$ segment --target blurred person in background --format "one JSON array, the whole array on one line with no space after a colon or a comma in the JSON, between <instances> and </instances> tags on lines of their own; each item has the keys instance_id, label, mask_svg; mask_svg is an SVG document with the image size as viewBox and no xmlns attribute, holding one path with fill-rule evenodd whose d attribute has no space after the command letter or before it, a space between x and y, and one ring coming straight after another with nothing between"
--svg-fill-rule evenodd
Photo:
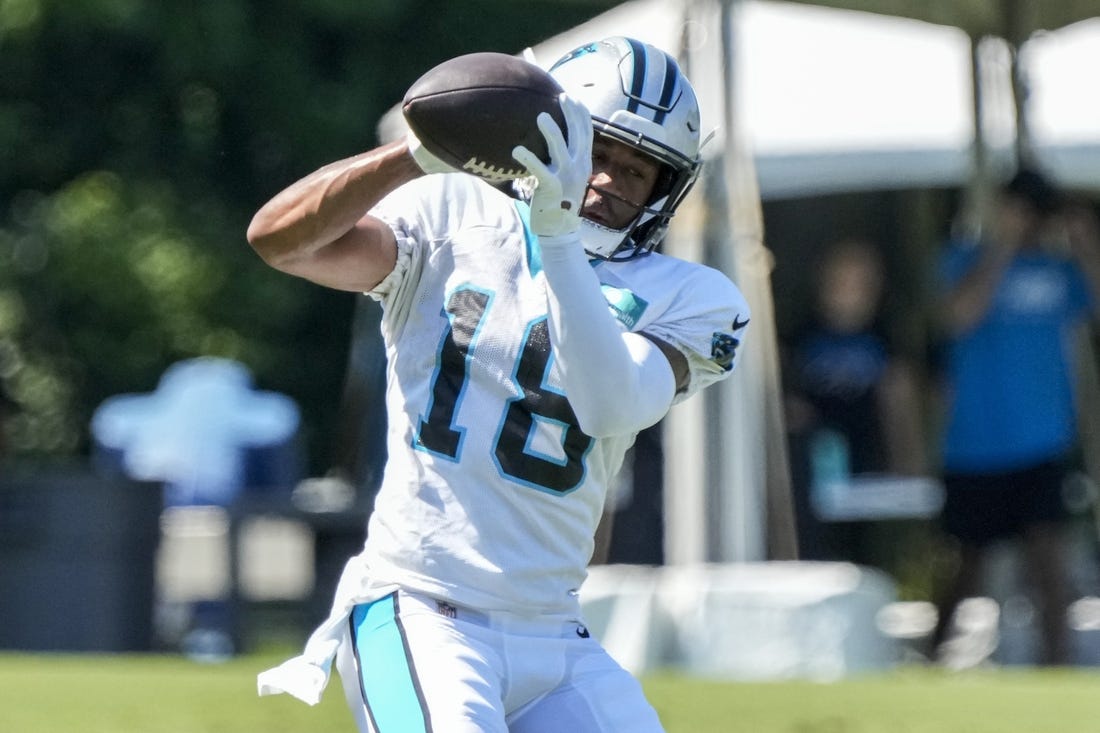
<instances>
[{"instance_id":1,"label":"blurred person in background","mask_svg":"<svg viewBox=\"0 0 1100 733\"><path fill-rule=\"evenodd\" d=\"M979 242L954 241L945 250L940 273L943 290L938 309L945 342L945 421L942 459L946 497L942 518L944 532L957 544L958 564L952 577L937 592L938 622L932 638L933 650L942 653L958 603L980 593L990 546L999 540L1019 540L1041 627L1042 650L1039 663L1060 665L1068 661L1066 614L1070 595L1065 564L1065 527L1069 515L1063 497L1063 486L1078 439L1074 386L1073 341L1081 326L1100 313L1100 239L1095 215L1084 207L1062 208L1059 192L1042 173L1022 169L1001 188L991 223ZM1060 231L1066 246L1062 252L1052 245Z\"/></svg>"},{"instance_id":2,"label":"blurred person in background","mask_svg":"<svg viewBox=\"0 0 1100 733\"><path fill-rule=\"evenodd\" d=\"M893 350L884 332L883 313L885 270L881 254L871 241L856 236L837 239L823 251L815 273L813 322L794 341L787 358L786 408L801 557L808 560L850 561L895 572L892 543L879 535L894 530L867 522L840 522L824 520L818 500L825 463L847 476L865 474L919 475L925 472L925 453L913 366Z\"/></svg>"}]
</instances>

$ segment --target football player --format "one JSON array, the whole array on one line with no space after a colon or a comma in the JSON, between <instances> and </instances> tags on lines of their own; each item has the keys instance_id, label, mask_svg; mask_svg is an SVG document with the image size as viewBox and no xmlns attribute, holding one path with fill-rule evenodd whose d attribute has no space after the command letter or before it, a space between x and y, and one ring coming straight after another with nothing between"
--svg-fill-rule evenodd
<instances>
[{"instance_id":1,"label":"football player","mask_svg":"<svg viewBox=\"0 0 1100 733\"><path fill-rule=\"evenodd\" d=\"M388 459L362 553L348 561L328 620L312 634L303 655L259 675L260 694L288 692L312 704L319 699L334 657L358 728L379 733L654 732L663 728L638 684L587 631L578 599L609 484L638 431L659 421L674 403L729 375L737 360L749 309L734 283L714 269L653 252L699 172L699 111L694 91L672 57L651 45L620 37L581 46L556 63L550 71L563 87L564 131L546 114L538 122L552 155L547 165L523 147L513 154L531 173L518 200L470 174L454 172L411 137L323 167L280 193L256 212L247 239L267 264L325 286L364 293L381 302L387 359Z\"/></svg>"}]
</instances>

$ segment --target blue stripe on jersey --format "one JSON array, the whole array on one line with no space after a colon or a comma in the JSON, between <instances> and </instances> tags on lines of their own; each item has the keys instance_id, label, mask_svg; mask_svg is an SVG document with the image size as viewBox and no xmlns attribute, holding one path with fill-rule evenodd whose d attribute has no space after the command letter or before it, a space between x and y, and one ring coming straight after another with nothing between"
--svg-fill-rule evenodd
<instances>
[{"instance_id":1,"label":"blue stripe on jersey","mask_svg":"<svg viewBox=\"0 0 1100 733\"><path fill-rule=\"evenodd\" d=\"M632 50L633 67L633 77L629 94L630 100L627 107L627 112L637 113L640 99L643 95L646 76L646 51L643 44L631 38L629 42Z\"/></svg>"},{"instance_id":2,"label":"blue stripe on jersey","mask_svg":"<svg viewBox=\"0 0 1100 733\"><path fill-rule=\"evenodd\" d=\"M542 270L541 257L541 250L538 243L538 237L530 230L530 206L525 202L516 200L514 203L523 225L526 244L526 260L529 272L532 277L536 276Z\"/></svg>"},{"instance_id":3,"label":"blue stripe on jersey","mask_svg":"<svg viewBox=\"0 0 1100 733\"><path fill-rule=\"evenodd\" d=\"M404 630L398 615L397 593L393 593L372 603L358 605L353 609L350 620L353 645L360 677L360 689L373 727L381 733L432 733L431 722L410 655Z\"/></svg>"}]
</instances>

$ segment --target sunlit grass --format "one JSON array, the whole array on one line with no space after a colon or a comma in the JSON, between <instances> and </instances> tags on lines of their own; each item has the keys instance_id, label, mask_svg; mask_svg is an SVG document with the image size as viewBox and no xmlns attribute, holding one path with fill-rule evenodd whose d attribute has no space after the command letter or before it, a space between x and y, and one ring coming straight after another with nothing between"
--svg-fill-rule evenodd
<instances>
[{"instance_id":1,"label":"sunlit grass","mask_svg":"<svg viewBox=\"0 0 1100 733\"><path fill-rule=\"evenodd\" d=\"M645 677L645 689L671 733L875 733L1094 733L1100 730L1100 671L1086 669L1038 671L1018 669L993 669L955 673L925 668L909 668L827 684L810 682L742 683L700 680L669 672ZM255 692L255 673L282 660L283 652L238 657L223 664L199 664L177 656L0 654L0 730L16 733L268 733L353 730L337 681L330 685L321 704L312 708L286 696L258 698Z\"/></svg>"}]
</instances>

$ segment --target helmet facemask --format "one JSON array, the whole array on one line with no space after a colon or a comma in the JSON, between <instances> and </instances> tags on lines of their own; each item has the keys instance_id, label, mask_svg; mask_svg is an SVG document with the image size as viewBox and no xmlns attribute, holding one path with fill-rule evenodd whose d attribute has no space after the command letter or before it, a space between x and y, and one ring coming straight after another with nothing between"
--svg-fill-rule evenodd
<instances>
[{"instance_id":1,"label":"helmet facemask","mask_svg":"<svg viewBox=\"0 0 1100 733\"><path fill-rule=\"evenodd\" d=\"M582 216L581 236L587 252L597 258L613 261L621 261L647 254L659 245L669 227L676 209L695 183L701 165L696 161L689 161L667 149L656 155L651 151L664 147L652 140L639 142L635 133L615 132L615 128L604 121L593 118L596 133L624 143L657 161L660 167L659 175L648 201L644 205L628 201L611 191L589 184L588 188L599 192L601 196L617 200L637 210L637 214L623 228L614 229Z\"/></svg>"}]
</instances>

